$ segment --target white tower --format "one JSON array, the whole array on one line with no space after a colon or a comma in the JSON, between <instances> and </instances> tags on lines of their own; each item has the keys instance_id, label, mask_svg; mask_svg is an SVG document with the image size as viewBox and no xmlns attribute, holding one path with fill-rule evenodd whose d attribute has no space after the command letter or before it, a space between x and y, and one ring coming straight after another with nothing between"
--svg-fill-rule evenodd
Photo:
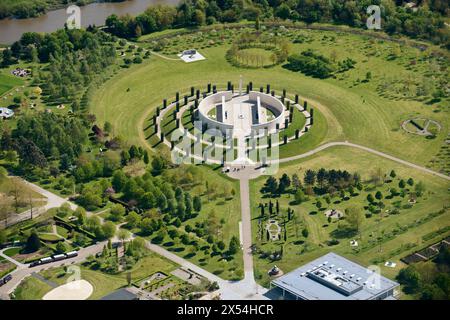
<instances>
[{"instance_id":1,"label":"white tower","mask_svg":"<svg viewBox=\"0 0 450 320\"><path fill-rule=\"evenodd\" d=\"M222 112L222 122L226 123L226 106L225 95L222 95L222 104L221 108Z\"/></svg>"},{"instance_id":2,"label":"white tower","mask_svg":"<svg viewBox=\"0 0 450 320\"><path fill-rule=\"evenodd\" d=\"M242 94L242 90L243 80L242 75L240 75L239 88L239 96L243 95Z\"/></svg>"}]
</instances>

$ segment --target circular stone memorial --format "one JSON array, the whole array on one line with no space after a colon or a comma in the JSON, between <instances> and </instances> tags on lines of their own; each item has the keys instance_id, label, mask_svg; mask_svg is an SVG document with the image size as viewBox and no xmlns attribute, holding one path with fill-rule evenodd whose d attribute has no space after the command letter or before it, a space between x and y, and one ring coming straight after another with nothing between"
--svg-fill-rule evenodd
<instances>
[{"instance_id":1,"label":"circular stone memorial","mask_svg":"<svg viewBox=\"0 0 450 320\"><path fill-rule=\"evenodd\" d=\"M198 108L200 121L209 128L214 128L219 130L225 135L230 135L235 138L242 138L249 135L253 132L275 133L277 130L277 124L279 129L284 128L285 119L284 104L277 98L261 92L251 91L247 94L235 94L231 91L222 91L213 94L203 99L200 103ZM215 109L215 113L210 111ZM215 117L210 115L215 114Z\"/></svg>"},{"instance_id":2,"label":"circular stone memorial","mask_svg":"<svg viewBox=\"0 0 450 320\"><path fill-rule=\"evenodd\" d=\"M279 146L288 144L297 140L309 131L313 124L313 108L307 106L307 101L300 102L299 96L295 94L295 99L289 99L285 89L282 95L276 95L274 90L270 91L270 84L268 84L264 93L262 86L259 91L252 90L253 85L250 81L244 90L241 77L238 90L229 82L226 90L217 90L216 85L208 84L207 91L191 87L190 94L185 94L181 100L180 92L176 93L174 102L169 103L165 98L161 107L157 107L150 126L154 125L154 132L160 143L166 144L172 151L172 155L177 163L196 161L209 164L254 165L261 164L261 168L265 168L271 163L279 160Z\"/></svg>"}]
</instances>

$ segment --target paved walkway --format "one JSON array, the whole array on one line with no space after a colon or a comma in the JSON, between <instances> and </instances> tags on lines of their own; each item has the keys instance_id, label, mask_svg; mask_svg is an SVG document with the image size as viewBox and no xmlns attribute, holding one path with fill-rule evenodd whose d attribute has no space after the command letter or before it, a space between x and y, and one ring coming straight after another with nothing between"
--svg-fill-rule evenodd
<instances>
[{"instance_id":1,"label":"paved walkway","mask_svg":"<svg viewBox=\"0 0 450 320\"><path fill-rule=\"evenodd\" d=\"M147 242L147 247L158 254L178 264L182 267L189 269L202 276L212 282L217 282L220 287L219 292L222 299L228 300L235 299L239 300L248 299L268 299L261 295L268 290L255 284L253 274L253 262L248 253L244 263L245 275L244 281L227 281L182 258L171 252L157 245ZM0 250L0 255L6 259L17 265L17 269L10 274L13 276L12 280L0 288L0 299L9 299L9 295L22 280L33 273L37 273L44 269L70 264L75 264L84 260L89 256L102 251L104 246L107 242L105 241L86 248L80 249L77 257L35 267L31 268L5 255ZM46 195L51 203L50 206L58 207L67 202L70 204L72 209L76 209L77 206L58 196L31 183L29 183L36 191ZM245 237L244 248L247 246L248 250L251 245L251 233L249 200L247 198L247 213L246 222L243 222L243 227L244 233L250 236ZM88 216L94 213L88 212ZM247 181L247 189L248 191L248 179ZM116 238L112 240L119 241Z\"/></svg>"},{"instance_id":2,"label":"paved walkway","mask_svg":"<svg viewBox=\"0 0 450 320\"><path fill-rule=\"evenodd\" d=\"M223 300L238 300L253 299L257 300L268 299L261 295L268 290L260 286L256 287L253 276L253 271L249 272L246 272L244 280L240 281L227 281L196 265L157 245L147 242L147 247L156 253L176 263L184 268L195 272L212 282L217 282L220 288L219 291Z\"/></svg>"},{"instance_id":3,"label":"paved walkway","mask_svg":"<svg viewBox=\"0 0 450 320\"><path fill-rule=\"evenodd\" d=\"M434 175L447 180L450 180L450 176L440 173L419 165L409 162L388 154L374 149L346 141L344 142L333 142L327 143L316 148L308 152L298 155L273 161L274 162L283 163L303 158L308 157L328 148L338 146L346 146L355 148L363 150L368 152L388 159L402 164L423 172Z\"/></svg>"},{"instance_id":4,"label":"paved walkway","mask_svg":"<svg viewBox=\"0 0 450 320\"><path fill-rule=\"evenodd\" d=\"M241 203L242 235L243 250L244 268L245 273L253 273L253 259L251 251L252 240L251 225L251 211L250 207L249 184L249 179L240 179L240 195Z\"/></svg>"},{"instance_id":5,"label":"paved walkway","mask_svg":"<svg viewBox=\"0 0 450 320\"><path fill-rule=\"evenodd\" d=\"M151 54L166 60L173 61L183 61L179 58L174 58L168 57L150 50L149 51Z\"/></svg>"},{"instance_id":6,"label":"paved walkway","mask_svg":"<svg viewBox=\"0 0 450 320\"><path fill-rule=\"evenodd\" d=\"M21 268L26 267L26 265L19 262L3 253L3 252L7 250L8 249L13 248L15 247L8 247L10 248L5 248L1 250L0 251L0 256L4 258L10 262L16 265L17 267Z\"/></svg>"}]
</instances>

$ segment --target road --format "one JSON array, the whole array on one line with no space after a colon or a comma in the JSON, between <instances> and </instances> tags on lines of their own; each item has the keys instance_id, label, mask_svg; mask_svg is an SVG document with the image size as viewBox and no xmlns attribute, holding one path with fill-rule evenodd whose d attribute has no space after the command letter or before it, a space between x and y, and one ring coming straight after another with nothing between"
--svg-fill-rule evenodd
<instances>
[{"instance_id":1,"label":"road","mask_svg":"<svg viewBox=\"0 0 450 320\"><path fill-rule=\"evenodd\" d=\"M250 206L249 185L249 179L241 179L240 182L241 215L242 227L242 234L243 254L245 277L250 276L250 274L253 279L253 259L251 249L252 244L251 221L251 210Z\"/></svg>"},{"instance_id":2,"label":"road","mask_svg":"<svg viewBox=\"0 0 450 320\"><path fill-rule=\"evenodd\" d=\"M17 268L11 273L13 279L5 285L0 287L0 299L7 300L9 299L9 295L23 279L29 276L35 272L37 273L43 270L64 265L76 264L86 259L89 255L94 255L102 251L104 246L107 244L107 240L88 247L83 248L78 251L78 256L73 258L68 259L30 268L26 265L9 258L8 260L16 264ZM6 258L7 256L2 253L5 249L0 251L0 255Z\"/></svg>"},{"instance_id":3,"label":"road","mask_svg":"<svg viewBox=\"0 0 450 320\"><path fill-rule=\"evenodd\" d=\"M179 58L171 58L160 54L153 51L150 51L151 54L166 60L173 61L183 61Z\"/></svg>"}]
</instances>

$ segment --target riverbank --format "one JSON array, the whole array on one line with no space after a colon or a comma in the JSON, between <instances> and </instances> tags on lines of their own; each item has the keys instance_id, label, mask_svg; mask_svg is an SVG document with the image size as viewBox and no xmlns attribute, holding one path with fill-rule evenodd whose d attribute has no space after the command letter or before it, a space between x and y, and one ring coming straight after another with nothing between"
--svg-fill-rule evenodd
<instances>
[{"instance_id":1,"label":"riverbank","mask_svg":"<svg viewBox=\"0 0 450 320\"><path fill-rule=\"evenodd\" d=\"M72 4L74 4L81 7L95 2L123 2L129 0L90 0L72 1L68 4L66 0L44 0L44 2L37 2L33 0L16 0L14 1L5 1L0 8L0 20L7 19L19 19L36 18L45 14L52 11L64 8Z\"/></svg>"},{"instance_id":2,"label":"riverbank","mask_svg":"<svg viewBox=\"0 0 450 320\"><path fill-rule=\"evenodd\" d=\"M64 5L62 0L45 0L55 3L55 6L49 7L51 10L42 11L38 16L30 18L18 19L8 18L0 20L0 44L9 45L20 39L23 33L28 32L50 33L63 28L69 16L66 12L66 8L68 4ZM81 26L85 28L90 25L103 26L107 17L113 14L121 16L128 14L133 16L144 12L149 6L161 3L159 0L127 0L119 2L99 2L96 0L86 0L85 5L81 7ZM17 2L8 0L7 2L16 5L23 2L31 3L31 0L20 0ZM177 4L179 0L165 0L163 4L173 5ZM1 10L4 10L4 5L0 5L0 17L1 15Z\"/></svg>"}]
</instances>

